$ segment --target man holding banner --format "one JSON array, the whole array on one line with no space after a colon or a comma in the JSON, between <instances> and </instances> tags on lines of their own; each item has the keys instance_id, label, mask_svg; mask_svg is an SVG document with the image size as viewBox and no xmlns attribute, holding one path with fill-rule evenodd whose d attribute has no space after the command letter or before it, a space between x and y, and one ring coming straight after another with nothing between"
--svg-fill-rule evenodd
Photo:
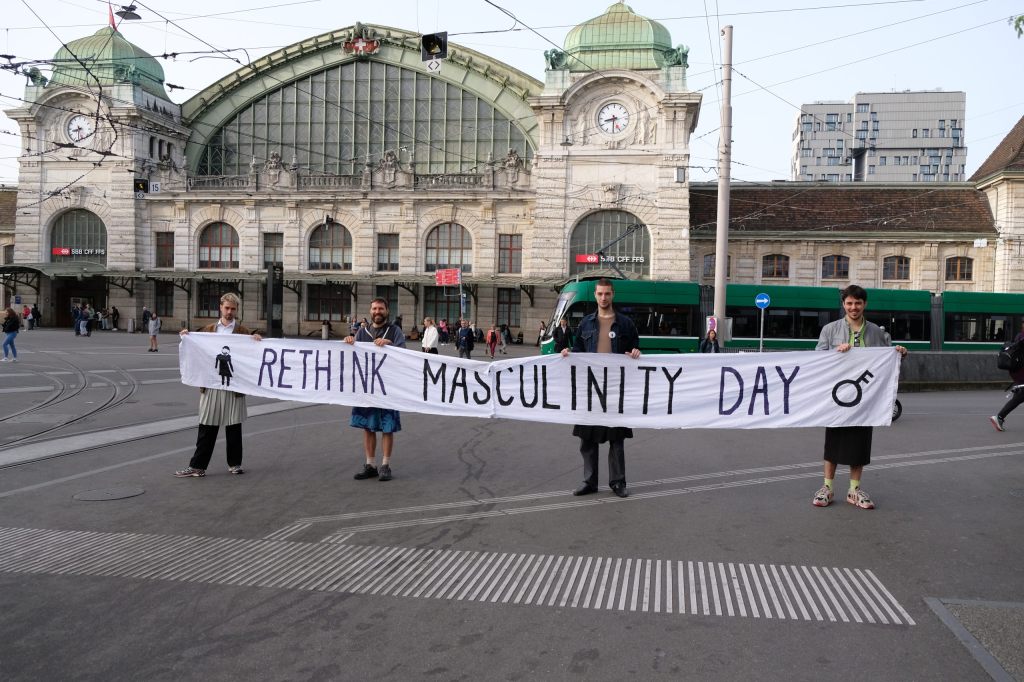
<instances>
[{"instance_id":1,"label":"man holding banner","mask_svg":"<svg viewBox=\"0 0 1024 682\"><path fill-rule=\"evenodd\" d=\"M353 407L349 426L363 429L364 441L365 463L362 469L353 477L357 480L364 480L376 477L380 481L388 481L392 479L390 460L392 456L394 433L401 430L400 415L398 410L373 407ZM370 312L370 324L362 326L355 334L345 337L344 341L349 344L360 342L371 343L377 346L391 345L405 348L405 338L401 328L388 321L389 311L388 302L382 298L375 298L371 301ZM379 469L375 466L376 436L377 431L382 432L382 454L381 465Z\"/></svg>"},{"instance_id":2,"label":"man holding banner","mask_svg":"<svg viewBox=\"0 0 1024 682\"><path fill-rule=\"evenodd\" d=\"M850 466L850 483L846 501L862 509L874 509L874 503L860 485L863 468L871 461L872 426L849 426L845 427L826 427L826 436L824 450L824 485L815 494L812 502L813 506L826 507L833 501L833 482L837 465L844 464ZM843 354L856 347L887 346L892 342L880 327L866 320L863 314L867 304L867 292L859 285L851 285L840 291L842 304L845 314L844 318L823 326L815 350L834 350ZM906 356L907 348L898 345L894 347L901 356Z\"/></svg>"},{"instance_id":3,"label":"man holding banner","mask_svg":"<svg viewBox=\"0 0 1024 682\"><path fill-rule=\"evenodd\" d=\"M233 391L210 388L200 388L199 425L196 449L187 468L174 472L175 477L204 477L212 455L220 426L225 426L227 449L227 461L230 474L244 474L242 466L243 445L242 436L242 424L247 418L245 395ZM223 295L220 300L220 317L218 321L202 328L202 332L221 334L238 334L251 335L257 340L261 340L262 336L251 332L235 318L242 302L237 294L230 292ZM190 333L186 328L179 333L183 337ZM220 367L221 359L215 359L215 367ZM230 348L225 344L224 349Z\"/></svg>"},{"instance_id":4,"label":"man holding banner","mask_svg":"<svg viewBox=\"0 0 1024 682\"><path fill-rule=\"evenodd\" d=\"M639 337L635 325L629 317L615 311L613 307L614 290L612 282L602 277L595 286L595 297L598 307L597 311L583 318L578 327L572 348L573 352L606 353L624 353L634 359L640 358ZM580 450L584 465L584 483L572 493L578 496L597 492L599 444L609 442L608 464L609 472L609 485L614 494L621 498L628 497L625 476L624 453L624 439L633 436L632 428L619 426L575 425L572 434L581 439ZM561 351L562 357L567 357L571 351L566 348Z\"/></svg>"}]
</instances>

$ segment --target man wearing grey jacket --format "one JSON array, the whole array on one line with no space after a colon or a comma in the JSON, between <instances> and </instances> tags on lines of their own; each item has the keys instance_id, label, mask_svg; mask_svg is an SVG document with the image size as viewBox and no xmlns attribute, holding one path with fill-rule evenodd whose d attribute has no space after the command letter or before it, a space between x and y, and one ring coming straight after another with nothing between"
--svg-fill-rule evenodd
<instances>
[{"instance_id":1,"label":"man wearing grey jacket","mask_svg":"<svg viewBox=\"0 0 1024 682\"><path fill-rule=\"evenodd\" d=\"M837 466L843 464L850 466L850 484L846 501L861 509L874 509L874 503L860 485L863 468L870 462L872 427L867 426L849 427L827 427L824 451L824 484L815 494L812 502L813 506L826 507L833 501L833 482ZM829 350L844 353L856 347L886 346L891 344L891 339L879 326L866 320L863 314L867 304L867 292L859 285L850 285L840 292L845 317L823 326L815 350ZM894 349L902 356L906 355L907 349L898 345Z\"/></svg>"}]
</instances>

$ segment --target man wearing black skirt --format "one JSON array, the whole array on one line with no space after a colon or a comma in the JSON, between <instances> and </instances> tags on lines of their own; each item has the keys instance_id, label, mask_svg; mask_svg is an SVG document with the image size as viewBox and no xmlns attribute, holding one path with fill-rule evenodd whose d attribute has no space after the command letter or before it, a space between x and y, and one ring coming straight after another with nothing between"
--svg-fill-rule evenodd
<instances>
[{"instance_id":1,"label":"man wearing black skirt","mask_svg":"<svg viewBox=\"0 0 1024 682\"><path fill-rule=\"evenodd\" d=\"M870 463L872 427L857 426L853 427L827 427L824 451L824 484L815 494L811 504L821 507L829 506L833 499L833 481L838 464L850 466L850 482L846 500L860 509L874 509L874 503L860 485L863 468ZM867 303L867 293L861 286L851 285L840 291L845 316L841 319L823 326L815 350L832 350L845 353L856 347L891 346L891 341L881 328L865 319L864 313ZM897 345L894 349L904 357L908 349Z\"/></svg>"},{"instance_id":2,"label":"man wearing black skirt","mask_svg":"<svg viewBox=\"0 0 1024 682\"><path fill-rule=\"evenodd\" d=\"M635 325L629 317L615 311L612 306L614 291L612 282L602 277L595 286L595 297L598 307L597 311L583 318L578 328L572 347L573 352L623 353L634 359L640 358L639 337ZM627 497L624 460L624 438L632 438L632 429L625 427L614 427L583 425L575 425L573 435L581 439L580 450L584 464L584 483L572 493L578 496L597 492L599 444L609 442L608 466L609 470L609 485L613 493L621 498ZM560 355L567 357L571 351L567 348L563 348Z\"/></svg>"}]
</instances>

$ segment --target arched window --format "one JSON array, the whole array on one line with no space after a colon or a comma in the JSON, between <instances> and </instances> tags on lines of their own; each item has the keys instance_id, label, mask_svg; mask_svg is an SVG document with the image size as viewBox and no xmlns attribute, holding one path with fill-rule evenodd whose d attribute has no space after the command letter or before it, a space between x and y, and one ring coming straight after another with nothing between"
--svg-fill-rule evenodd
<instances>
[{"instance_id":1,"label":"arched window","mask_svg":"<svg viewBox=\"0 0 1024 682\"><path fill-rule=\"evenodd\" d=\"M227 223L217 222L207 226L200 235L199 244L199 269L237 269L239 265L239 239L237 231Z\"/></svg>"},{"instance_id":2,"label":"arched window","mask_svg":"<svg viewBox=\"0 0 1024 682\"><path fill-rule=\"evenodd\" d=\"M784 279L789 277L789 257L782 254L770 254L762 257L762 277L767 278Z\"/></svg>"},{"instance_id":3,"label":"arched window","mask_svg":"<svg viewBox=\"0 0 1024 682\"><path fill-rule=\"evenodd\" d=\"M910 258L905 256L891 256L883 258L883 280L910 280Z\"/></svg>"},{"instance_id":4,"label":"arched window","mask_svg":"<svg viewBox=\"0 0 1024 682\"><path fill-rule=\"evenodd\" d=\"M957 257L951 257L946 259L946 264L945 281L972 281L973 258L959 256Z\"/></svg>"},{"instance_id":5,"label":"arched window","mask_svg":"<svg viewBox=\"0 0 1024 682\"><path fill-rule=\"evenodd\" d=\"M61 214L55 222L51 234L51 262L89 261L106 265L107 235L103 221L91 211L76 209Z\"/></svg>"},{"instance_id":6,"label":"arched window","mask_svg":"<svg viewBox=\"0 0 1024 682\"><path fill-rule=\"evenodd\" d=\"M650 274L650 237L647 227L632 213L615 210L604 210L587 215L573 228L570 239L569 252L569 274L608 269L608 259L613 259L618 268L625 273L646 276ZM640 225L622 239L605 250L605 261L601 262L597 252L624 235L635 225Z\"/></svg>"},{"instance_id":7,"label":"arched window","mask_svg":"<svg viewBox=\"0 0 1024 682\"><path fill-rule=\"evenodd\" d=\"M333 221L316 228L310 236L309 245L309 270L352 270L352 240L351 233L342 225Z\"/></svg>"},{"instance_id":8,"label":"arched window","mask_svg":"<svg viewBox=\"0 0 1024 682\"><path fill-rule=\"evenodd\" d=\"M431 230L426 239L425 263L426 271L431 272L441 269L456 268L465 273L472 273L472 237L464 227L455 223L442 223Z\"/></svg>"},{"instance_id":9,"label":"arched window","mask_svg":"<svg viewBox=\"0 0 1024 682\"><path fill-rule=\"evenodd\" d=\"M246 175L253 157L262 165L276 150L284 160L295 159L298 165L315 173L360 175L368 158L375 164L387 150L407 149L401 161L415 160L414 172L421 174L461 173L489 158L503 159L509 149L516 149L528 168L533 157L532 143L523 126L529 121L510 120L483 96L416 69L370 60L353 61L304 75L249 102L211 136L198 158L198 175Z\"/></svg>"},{"instance_id":10,"label":"arched window","mask_svg":"<svg viewBox=\"0 0 1024 682\"><path fill-rule=\"evenodd\" d=\"M821 273L822 279L849 279L849 257L841 255L829 255L822 258Z\"/></svg>"}]
</instances>

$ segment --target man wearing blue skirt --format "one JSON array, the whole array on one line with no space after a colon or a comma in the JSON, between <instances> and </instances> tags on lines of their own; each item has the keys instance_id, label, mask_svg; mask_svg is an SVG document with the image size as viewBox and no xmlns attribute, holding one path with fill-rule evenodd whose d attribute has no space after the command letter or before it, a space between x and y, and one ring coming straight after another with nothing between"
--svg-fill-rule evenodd
<instances>
[{"instance_id":1,"label":"man wearing blue skirt","mask_svg":"<svg viewBox=\"0 0 1024 682\"><path fill-rule=\"evenodd\" d=\"M349 426L363 429L365 462L361 470L353 477L357 480L376 478L380 481L388 481L393 478L390 463L393 447L394 433L401 430L400 413L396 410L372 407L353 407ZM354 334L343 338L346 343L372 343L377 346L391 345L405 348L405 337L400 327L390 322L388 302L382 298L376 298L371 301L370 312L370 324L363 326ZM379 469L375 465L377 432L382 432L382 457Z\"/></svg>"}]
</instances>

